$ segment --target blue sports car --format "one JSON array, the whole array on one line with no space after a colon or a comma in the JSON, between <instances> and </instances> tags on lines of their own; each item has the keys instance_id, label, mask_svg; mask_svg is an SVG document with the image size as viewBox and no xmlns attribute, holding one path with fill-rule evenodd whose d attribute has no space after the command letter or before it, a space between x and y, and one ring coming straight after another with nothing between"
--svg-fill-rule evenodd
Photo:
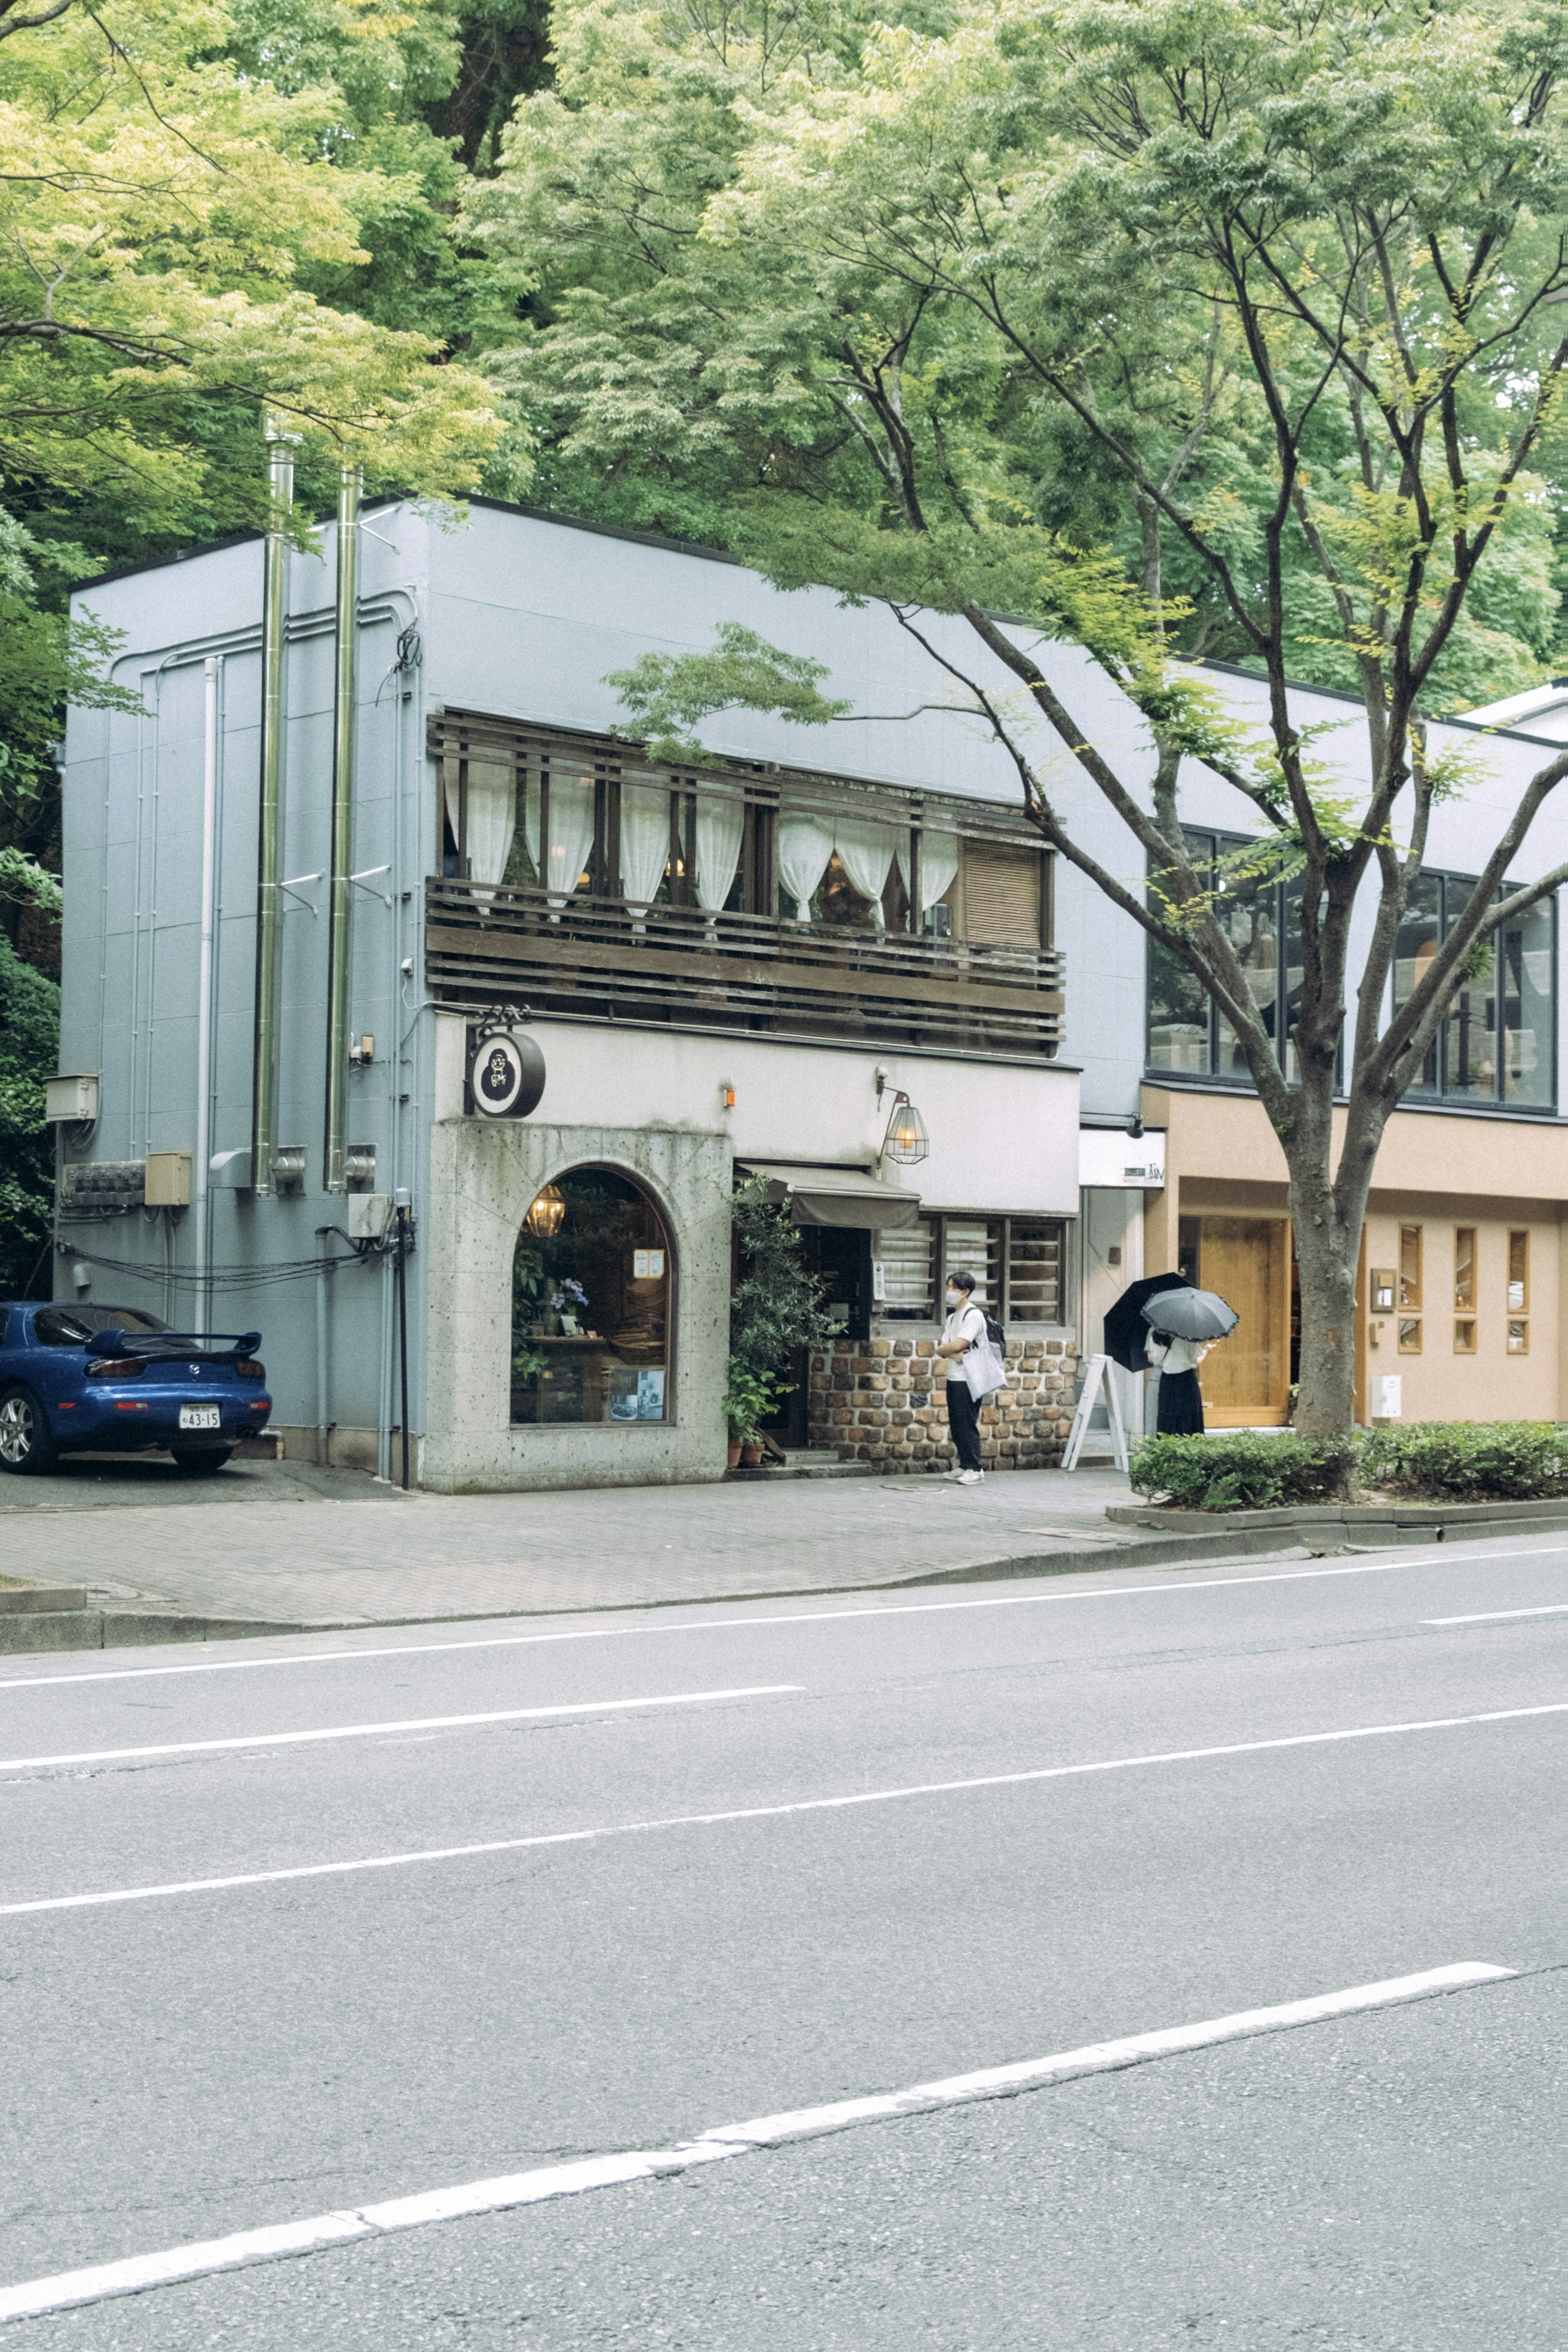
<instances>
[{"instance_id":1,"label":"blue sports car","mask_svg":"<svg viewBox=\"0 0 1568 2352\"><path fill-rule=\"evenodd\" d=\"M168 1450L184 1474L202 1476L222 1469L240 1438L265 1428L272 1408L264 1367L254 1353L262 1335L253 1331L236 1336L177 1334L146 1310L82 1305L0 1304L0 1471L21 1475L47 1474L67 1452Z\"/></svg>"}]
</instances>

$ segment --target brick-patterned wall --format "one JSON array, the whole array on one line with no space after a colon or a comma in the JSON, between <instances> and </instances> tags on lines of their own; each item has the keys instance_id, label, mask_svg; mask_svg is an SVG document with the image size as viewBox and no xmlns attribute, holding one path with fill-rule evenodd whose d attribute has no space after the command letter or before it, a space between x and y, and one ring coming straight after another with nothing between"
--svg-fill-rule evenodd
<instances>
[{"instance_id":1,"label":"brick-patterned wall","mask_svg":"<svg viewBox=\"0 0 1568 2352\"><path fill-rule=\"evenodd\" d=\"M948 1438L945 1402L945 1360L935 1357L933 1340L878 1339L867 1342L839 1340L831 1350L813 1353L810 1379L808 1443L813 1449L837 1450L841 1458L867 1461L884 1473L935 1472L953 1466L955 1458ZM1074 1411L1078 1349L1069 1340L1007 1340L1008 1384L981 1413L982 1460L989 1469L1050 1467L1060 1460Z\"/></svg>"}]
</instances>

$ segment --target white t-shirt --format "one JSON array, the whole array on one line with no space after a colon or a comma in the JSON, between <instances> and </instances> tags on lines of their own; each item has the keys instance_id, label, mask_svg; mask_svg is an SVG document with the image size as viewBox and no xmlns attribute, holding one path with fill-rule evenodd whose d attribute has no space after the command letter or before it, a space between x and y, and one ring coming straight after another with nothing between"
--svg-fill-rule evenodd
<instances>
[{"instance_id":1,"label":"white t-shirt","mask_svg":"<svg viewBox=\"0 0 1568 2352\"><path fill-rule=\"evenodd\" d=\"M944 1345L964 1339L972 1347L983 1340L985 1335L985 1321L982 1309L972 1304L952 1310L947 1317L942 1328L942 1340ZM946 1377L949 1382L963 1382L963 1357L946 1358Z\"/></svg>"},{"instance_id":2,"label":"white t-shirt","mask_svg":"<svg viewBox=\"0 0 1568 2352\"><path fill-rule=\"evenodd\" d=\"M1203 1358L1204 1344L1173 1334L1168 1348L1163 1345L1152 1328L1146 1342L1146 1354L1150 1362L1163 1371L1173 1375L1195 1370Z\"/></svg>"}]
</instances>

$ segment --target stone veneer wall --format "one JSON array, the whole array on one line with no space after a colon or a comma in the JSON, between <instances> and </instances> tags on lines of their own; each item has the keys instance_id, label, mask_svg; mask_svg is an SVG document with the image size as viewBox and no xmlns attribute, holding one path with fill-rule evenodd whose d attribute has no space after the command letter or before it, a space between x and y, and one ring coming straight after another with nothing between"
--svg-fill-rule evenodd
<instances>
[{"instance_id":1,"label":"stone veneer wall","mask_svg":"<svg viewBox=\"0 0 1568 2352\"><path fill-rule=\"evenodd\" d=\"M842 1459L867 1461L884 1473L935 1472L953 1466L944 1402L945 1362L934 1355L934 1340L879 1338L867 1341L842 1340L812 1357L807 1440L812 1449L837 1450ZM1009 1383L981 1413L983 1463L992 1469L1050 1467L1060 1461L1073 1416L1079 1350L1071 1340L1009 1340L1005 1349Z\"/></svg>"}]
</instances>

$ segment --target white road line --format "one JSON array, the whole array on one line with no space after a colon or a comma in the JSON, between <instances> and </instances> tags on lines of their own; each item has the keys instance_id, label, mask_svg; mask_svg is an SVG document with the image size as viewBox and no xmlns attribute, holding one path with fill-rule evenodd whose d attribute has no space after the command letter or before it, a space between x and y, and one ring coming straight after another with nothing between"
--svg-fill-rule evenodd
<instances>
[{"instance_id":1,"label":"white road line","mask_svg":"<svg viewBox=\"0 0 1568 2352\"><path fill-rule=\"evenodd\" d=\"M1468 1716L1318 1732L1183 1751L1153 1753L761 1806L588 1827L519 1838L121 1889L24 1901L0 1906L0 1918L252 1886L612 1839L668 1830L767 1820L995 1788L1015 1787L1121 1770L1206 1760L1368 1738L1464 1727L1568 1713L1568 1702Z\"/></svg>"},{"instance_id":2,"label":"white road line","mask_svg":"<svg viewBox=\"0 0 1568 2352\"><path fill-rule=\"evenodd\" d=\"M1449 1626L1563 1613L1568 1613L1568 1602L1531 1608L1483 1612L1422 1621L1424 1624L1430 1626Z\"/></svg>"},{"instance_id":3,"label":"white road line","mask_svg":"<svg viewBox=\"0 0 1568 2352\"><path fill-rule=\"evenodd\" d=\"M0 1759L0 1771L13 1771L381 1736L565 1717L795 1694L803 1686L779 1685L691 1692L673 1695L575 1703L437 1717L408 1719L118 1748Z\"/></svg>"},{"instance_id":4,"label":"white road line","mask_svg":"<svg viewBox=\"0 0 1568 2352\"><path fill-rule=\"evenodd\" d=\"M242 1671L626 1637L694 1633L1025 1606L1056 1606L1116 1598L1178 1594L1283 1582L1382 1574L1439 1566L1443 1568L1556 1555L1568 1549L1567 1543L1500 1554L1448 1553L1437 1547L1425 1546L1417 1559L1363 1560L1348 1566L1279 1571L1237 1577L1194 1579L1184 1575L1163 1583L1129 1586L1100 1585L1066 1592L1005 1594L922 1603L890 1603L725 1620L707 1619L574 1628L535 1633L207 1661L157 1666L0 1679L0 1692L163 1676Z\"/></svg>"},{"instance_id":5,"label":"white road line","mask_svg":"<svg viewBox=\"0 0 1568 2352\"><path fill-rule=\"evenodd\" d=\"M1460 1963L1289 2003L1090 2045L1045 2057L927 2083L890 2095L852 2099L713 2127L669 2148L602 2156L335 2211L26 2282L0 2292L0 2321L27 2318L379 2235L459 2218L489 2214L628 2182L679 2174L706 2163L822 2137L873 2122L940 2112L1240 2040L1290 2030L1506 1979L1516 1972L1491 1963Z\"/></svg>"}]
</instances>

